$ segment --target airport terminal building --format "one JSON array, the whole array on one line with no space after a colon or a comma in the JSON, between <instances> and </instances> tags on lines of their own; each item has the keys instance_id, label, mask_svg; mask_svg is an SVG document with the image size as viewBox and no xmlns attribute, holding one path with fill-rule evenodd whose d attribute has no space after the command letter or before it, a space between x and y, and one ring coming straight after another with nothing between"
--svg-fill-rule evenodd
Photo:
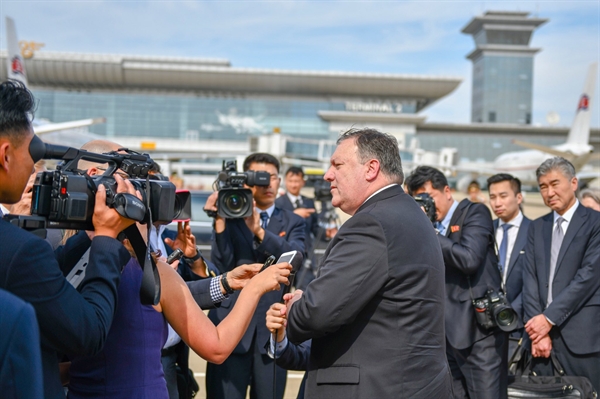
<instances>
[{"instance_id":1,"label":"airport terminal building","mask_svg":"<svg viewBox=\"0 0 600 399\"><path fill-rule=\"evenodd\" d=\"M490 161L503 152L520 149L510 142L515 138L546 145L558 144L565 139L568 129L492 123L459 124L427 123L425 112L428 106L453 92L461 82L461 77L339 72L255 69L234 67L227 60L211 59L39 52L24 62L29 83L39 103L35 117L57 122L105 116L106 123L89 127L91 132L122 143L131 148L162 153L208 152L216 164L229 153L240 154L255 149L251 143L261 136L276 134L290 138L285 147L286 156L324 161L328 158L332 145L325 149L322 143L334 140L340 132L352 127L372 126L397 137L405 159L410 157L415 147L436 152L442 147L455 147L460 159L474 162L480 160ZM6 79L6 53L0 53L0 78ZM599 147L598 130L592 130L592 145Z\"/></svg>"}]
</instances>

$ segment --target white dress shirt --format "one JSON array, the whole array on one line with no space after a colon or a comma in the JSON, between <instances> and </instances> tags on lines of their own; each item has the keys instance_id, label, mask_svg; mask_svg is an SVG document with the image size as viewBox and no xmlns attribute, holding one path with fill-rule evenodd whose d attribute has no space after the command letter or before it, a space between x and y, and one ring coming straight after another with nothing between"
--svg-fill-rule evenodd
<instances>
[{"instance_id":1,"label":"white dress shirt","mask_svg":"<svg viewBox=\"0 0 600 399\"><path fill-rule=\"evenodd\" d=\"M511 257L512 252L519 230L521 224L523 220L523 215L520 210L517 215L513 219L506 223L499 219L498 227L496 230L495 238L496 240L497 248L500 248L501 243L504 238L504 231L502 226L505 224L510 224L512 227L507 230L507 238L506 265L502 265L503 269L503 280L505 284L506 282L507 272Z\"/></svg>"}]
</instances>

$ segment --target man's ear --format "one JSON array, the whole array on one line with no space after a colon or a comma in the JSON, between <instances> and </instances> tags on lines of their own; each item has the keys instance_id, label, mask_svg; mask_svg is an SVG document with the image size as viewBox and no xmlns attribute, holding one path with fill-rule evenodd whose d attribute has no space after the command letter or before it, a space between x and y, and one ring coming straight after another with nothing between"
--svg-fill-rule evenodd
<instances>
[{"instance_id":1,"label":"man's ear","mask_svg":"<svg viewBox=\"0 0 600 399\"><path fill-rule=\"evenodd\" d=\"M370 182L375 180L378 176L380 172L380 164L378 160L376 159L370 159L366 164L367 169L366 172L366 180Z\"/></svg>"},{"instance_id":2,"label":"man's ear","mask_svg":"<svg viewBox=\"0 0 600 399\"><path fill-rule=\"evenodd\" d=\"M0 144L0 169L2 169L6 171L8 171L10 167L11 158L10 154L11 150L11 145L9 141L1 141Z\"/></svg>"}]
</instances>

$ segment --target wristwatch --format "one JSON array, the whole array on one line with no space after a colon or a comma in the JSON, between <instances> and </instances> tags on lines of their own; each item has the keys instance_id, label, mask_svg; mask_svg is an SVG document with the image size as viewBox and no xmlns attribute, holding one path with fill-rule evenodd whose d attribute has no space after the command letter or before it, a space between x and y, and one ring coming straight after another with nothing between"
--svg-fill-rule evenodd
<instances>
[{"instance_id":1,"label":"wristwatch","mask_svg":"<svg viewBox=\"0 0 600 399\"><path fill-rule=\"evenodd\" d=\"M197 253L195 256L191 257L185 257L184 255L183 260L187 262L185 263L192 264L202 257L201 251L199 247L200 246L196 246Z\"/></svg>"},{"instance_id":2,"label":"wristwatch","mask_svg":"<svg viewBox=\"0 0 600 399\"><path fill-rule=\"evenodd\" d=\"M227 280L227 272L226 272L221 275L221 280L220 280L223 287L226 292L227 295L230 295L234 293L234 291L229 284Z\"/></svg>"}]
</instances>

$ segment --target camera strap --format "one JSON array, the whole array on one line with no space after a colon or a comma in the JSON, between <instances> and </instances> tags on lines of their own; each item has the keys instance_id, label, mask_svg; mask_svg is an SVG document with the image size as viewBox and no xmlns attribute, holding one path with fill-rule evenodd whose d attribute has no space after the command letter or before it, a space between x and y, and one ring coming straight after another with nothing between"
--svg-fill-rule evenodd
<instances>
[{"instance_id":1,"label":"camera strap","mask_svg":"<svg viewBox=\"0 0 600 399\"><path fill-rule=\"evenodd\" d=\"M153 258L151 257L150 249L146 244L143 239L136 224L134 224L125 229L125 233L130 241L136 253L136 256L143 270L142 282L140 289L140 295L141 303L145 305L157 305L160 300L161 293L160 276ZM148 227L147 232L147 239L150 243L150 234L152 222L152 216L149 202L150 196L149 179L147 176L146 181L146 203L148 218L146 222Z\"/></svg>"}]
</instances>

